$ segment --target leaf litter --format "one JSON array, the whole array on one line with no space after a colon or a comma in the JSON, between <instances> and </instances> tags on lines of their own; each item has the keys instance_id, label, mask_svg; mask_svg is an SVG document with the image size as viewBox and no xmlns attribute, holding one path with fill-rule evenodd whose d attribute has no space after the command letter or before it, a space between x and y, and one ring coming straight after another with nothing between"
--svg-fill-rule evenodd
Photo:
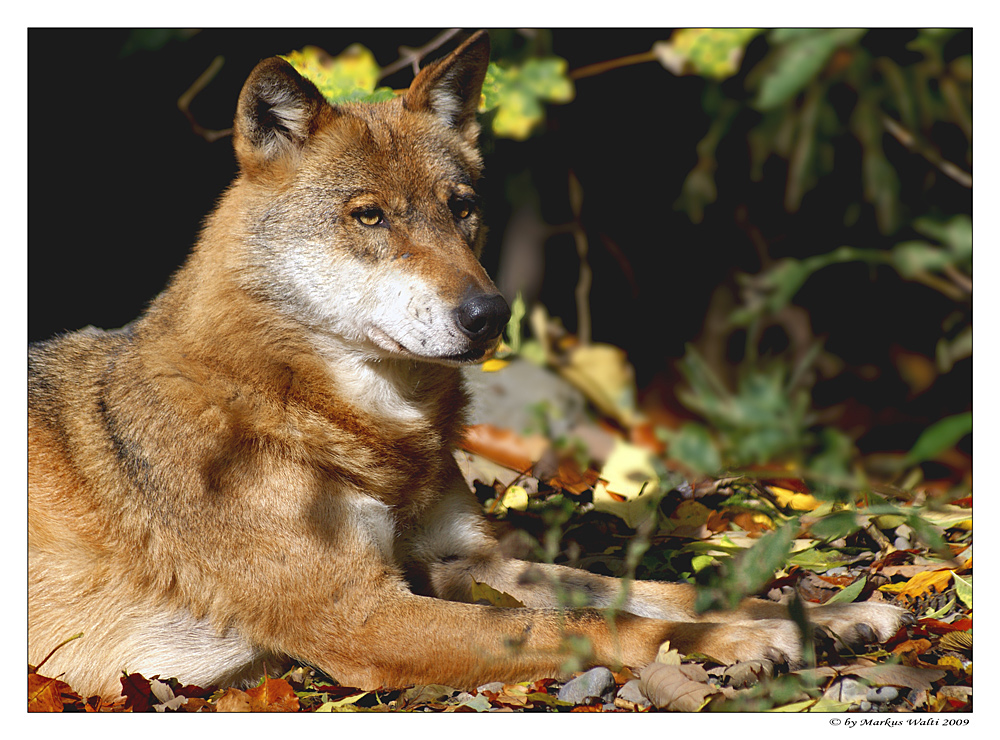
<instances>
[{"instance_id":1,"label":"leaf litter","mask_svg":"<svg viewBox=\"0 0 1000 740\"><path fill-rule=\"evenodd\" d=\"M122 675L122 699L112 702L82 697L57 676L44 675L44 664L28 669L28 709L34 712L641 712L777 711L798 712L970 711L972 706L972 495L941 505L922 507L924 494L885 497L863 492L832 505L792 469L743 470L727 477L677 474L657 435L637 430L649 426L630 400L611 422L587 422L557 437L540 430L519 432L486 424L472 425L456 456L468 482L503 537L504 529L535 557L587 568L598 573L700 583L706 600L752 595L788 602L795 596L811 603L888 600L905 606L919 618L885 644L851 656L819 648L815 666L791 672L765 661L725 666L704 655L681 655L664 644L656 663L614 673L614 696L588 697L576 705L557 698L567 679L541 676L530 682L485 684L470 692L439 684L363 691L338 684L310 667L300 666L249 689L184 686L171 677ZM521 603L485 584L474 583L473 601L516 609ZM600 398L623 397L619 372ZM581 391L593 393L594 377L589 377Z\"/></svg>"}]
</instances>

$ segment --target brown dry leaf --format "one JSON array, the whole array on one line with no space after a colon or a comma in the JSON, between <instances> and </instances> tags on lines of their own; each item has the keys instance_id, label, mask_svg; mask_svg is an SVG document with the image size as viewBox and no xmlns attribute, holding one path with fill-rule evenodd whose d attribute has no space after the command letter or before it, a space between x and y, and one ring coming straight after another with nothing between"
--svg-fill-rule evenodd
<instances>
[{"instance_id":1,"label":"brown dry leaf","mask_svg":"<svg viewBox=\"0 0 1000 740\"><path fill-rule=\"evenodd\" d=\"M227 713L251 712L251 699L247 693L241 690L231 687L215 702L216 712Z\"/></svg>"},{"instance_id":2,"label":"brown dry leaf","mask_svg":"<svg viewBox=\"0 0 1000 740\"><path fill-rule=\"evenodd\" d=\"M35 673L28 673L28 712L62 712L67 699L71 703L81 700L80 696L73 692L70 686L59 679L51 678Z\"/></svg>"},{"instance_id":3,"label":"brown dry leaf","mask_svg":"<svg viewBox=\"0 0 1000 740\"><path fill-rule=\"evenodd\" d=\"M930 690L935 682L947 675L944 670L921 668L883 663L877 665L844 669L842 673L864 679L872 685L877 686L891 686L922 690Z\"/></svg>"},{"instance_id":4,"label":"brown dry leaf","mask_svg":"<svg viewBox=\"0 0 1000 740\"><path fill-rule=\"evenodd\" d=\"M972 631L956 631L950 632L941 637L938 644L940 648L948 650L965 651L972 651Z\"/></svg>"},{"instance_id":5,"label":"brown dry leaf","mask_svg":"<svg viewBox=\"0 0 1000 740\"><path fill-rule=\"evenodd\" d=\"M574 459L565 457L559 460L557 475L548 481L549 485L566 491L575 495L579 495L585 491L591 489L598 481L598 473L593 470L580 471L580 467Z\"/></svg>"},{"instance_id":6,"label":"brown dry leaf","mask_svg":"<svg viewBox=\"0 0 1000 740\"><path fill-rule=\"evenodd\" d=\"M922 639L916 639L914 640L907 640L894 647L892 652L897 655L902 655L908 653L915 655L920 655L930 650L931 646L930 640Z\"/></svg>"},{"instance_id":7,"label":"brown dry leaf","mask_svg":"<svg viewBox=\"0 0 1000 740\"><path fill-rule=\"evenodd\" d=\"M505 467L527 474L534 464L539 460L551 444L547 439L539 435L522 436L511 431L489 424L478 424L466 426L464 438L459 442L459 447L469 452L479 455Z\"/></svg>"},{"instance_id":8,"label":"brown dry leaf","mask_svg":"<svg viewBox=\"0 0 1000 740\"><path fill-rule=\"evenodd\" d=\"M290 684L283 679L277 678L275 679L266 679L261 686L250 689L246 692L251 701L251 711L258 712L297 712L299 708L299 700Z\"/></svg>"},{"instance_id":9,"label":"brown dry leaf","mask_svg":"<svg viewBox=\"0 0 1000 740\"><path fill-rule=\"evenodd\" d=\"M701 666L692 664L677 666L653 662L645 667L640 674L640 690L656 707L670 711L689 712L697 712L706 704L708 699L719 691L707 685L708 675Z\"/></svg>"}]
</instances>

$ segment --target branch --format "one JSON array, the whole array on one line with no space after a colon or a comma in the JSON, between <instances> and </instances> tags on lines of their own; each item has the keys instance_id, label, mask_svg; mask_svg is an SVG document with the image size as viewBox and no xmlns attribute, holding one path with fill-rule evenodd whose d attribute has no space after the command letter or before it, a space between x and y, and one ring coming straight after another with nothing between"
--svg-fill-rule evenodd
<instances>
[{"instance_id":1,"label":"branch","mask_svg":"<svg viewBox=\"0 0 1000 740\"><path fill-rule=\"evenodd\" d=\"M572 79L575 80L598 75L610 70L626 66L643 63L656 60L658 56L652 51L641 53L597 63L576 69L570 72L568 76Z\"/></svg>"},{"instance_id":2,"label":"branch","mask_svg":"<svg viewBox=\"0 0 1000 740\"><path fill-rule=\"evenodd\" d=\"M460 32L461 29L453 28L442 32L424 46L415 49L403 46L399 48L400 58L395 62L385 67L381 71L378 79L381 80L406 67L411 65L415 76L419 71L419 63L426 55L440 47Z\"/></svg>"},{"instance_id":3,"label":"branch","mask_svg":"<svg viewBox=\"0 0 1000 740\"><path fill-rule=\"evenodd\" d=\"M967 188L972 188L972 176L951 162L946 160L930 147L919 141L917 137L888 115L882 115L882 121L885 129L895 138L907 148L923 157L942 172L961 185Z\"/></svg>"},{"instance_id":4,"label":"branch","mask_svg":"<svg viewBox=\"0 0 1000 740\"><path fill-rule=\"evenodd\" d=\"M216 56L209 66L180 97L177 102L177 106L187 119L195 133L211 143L231 134L233 129L214 130L206 129L197 122L190 110L190 105L195 96L204 89L218 73L224 64L223 56Z\"/></svg>"}]
</instances>

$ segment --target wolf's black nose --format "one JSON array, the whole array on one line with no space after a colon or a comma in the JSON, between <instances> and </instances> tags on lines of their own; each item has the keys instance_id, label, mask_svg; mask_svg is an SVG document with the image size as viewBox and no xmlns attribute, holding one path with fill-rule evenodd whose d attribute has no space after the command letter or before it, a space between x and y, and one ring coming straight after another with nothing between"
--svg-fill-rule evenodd
<instances>
[{"instance_id":1,"label":"wolf's black nose","mask_svg":"<svg viewBox=\"0 0 1000 740\"><path fill-rule=\"evenodd\" d=\"M485 340L494 338L500 334L510 317L510 308L501 294L476 294L466 300L455 312L458 326L465 335L474 340Z\"/></svg>"}]
</instances>

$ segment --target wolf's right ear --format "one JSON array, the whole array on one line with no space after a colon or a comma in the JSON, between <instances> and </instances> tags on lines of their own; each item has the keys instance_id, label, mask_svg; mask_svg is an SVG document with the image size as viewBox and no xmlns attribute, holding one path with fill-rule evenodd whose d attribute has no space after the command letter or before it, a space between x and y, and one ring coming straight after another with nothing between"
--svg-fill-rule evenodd
<instances>
[{"instance_id":1,"label":"wolf's right ear","mask_svg":"<svg viewBox=\"0 0 1000 740\"><path fill-rule=\"evenodd\" d=\"M320 114L326 106L325 100L314 84L299 75L289 63L277 56L260 62L251 73L241 92L234 124L234 145L241 170L250 173L298 151L316 128Z\"/></svg>"}]
</instances>

